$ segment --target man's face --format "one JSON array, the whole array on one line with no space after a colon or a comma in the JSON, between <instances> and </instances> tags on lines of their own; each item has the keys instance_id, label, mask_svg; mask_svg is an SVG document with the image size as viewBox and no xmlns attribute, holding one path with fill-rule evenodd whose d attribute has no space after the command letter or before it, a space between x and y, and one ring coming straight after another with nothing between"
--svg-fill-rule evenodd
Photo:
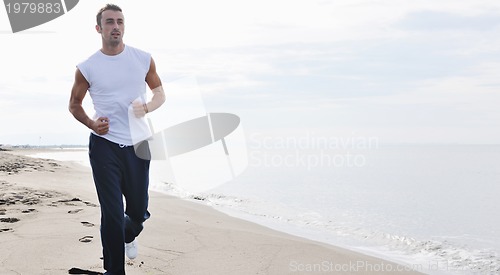
<instances>
[{"instance_id":1,"label":"man's face","mask_svg":"<svg viewBox=\"0 0 500 275\"><path fill-rule=\"evenodd\" d=\"M121 11L106 10L102 13L101 26L96 26L97 31L100 33L104 41L108 42L113 45L117 45L122 42L122 40L124 33L125 26L124 25L124 17Z\"/></svg>"}]
</instances>

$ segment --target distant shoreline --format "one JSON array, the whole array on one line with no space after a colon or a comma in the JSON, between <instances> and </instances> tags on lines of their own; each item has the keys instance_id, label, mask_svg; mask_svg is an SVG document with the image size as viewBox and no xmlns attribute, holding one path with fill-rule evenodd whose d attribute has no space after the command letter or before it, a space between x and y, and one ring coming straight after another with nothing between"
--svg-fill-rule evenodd
<instances>
[{"instance_id":1,"label":"distant shoreline","mask_svg":"<svg viewBox=\"0 0 500 275\"><path fill-rule=\"evenodd\" d=\"M24 145L8 145L0 144L0 151L7 151L21 149L64 149L69 148L67 149L76 148L85 148L89 145L64 145L66 144L60 145L39 145L41 146L35 145L28 145L30 144Z\"/></svg>"}]
</instances>

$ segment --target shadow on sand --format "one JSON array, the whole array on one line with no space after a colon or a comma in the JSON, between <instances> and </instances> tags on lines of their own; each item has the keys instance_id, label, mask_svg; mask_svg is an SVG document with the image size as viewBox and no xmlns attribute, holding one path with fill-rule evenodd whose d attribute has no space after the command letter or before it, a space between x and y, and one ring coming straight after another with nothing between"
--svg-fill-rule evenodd
<instances>
[{"instance_id":1,"label":"shadow on sand","mask_svg":"<svg viewBox=\"0 0 500 275\"><path fill-rule=\"evenodd\" d=\"M68 270L68 274L79 274L96 275L103 275L103 273L99 272L92 271L86 270L81 270L83 269L72 267L74 268L72 268Z\"/></svg>"}]
</instances>

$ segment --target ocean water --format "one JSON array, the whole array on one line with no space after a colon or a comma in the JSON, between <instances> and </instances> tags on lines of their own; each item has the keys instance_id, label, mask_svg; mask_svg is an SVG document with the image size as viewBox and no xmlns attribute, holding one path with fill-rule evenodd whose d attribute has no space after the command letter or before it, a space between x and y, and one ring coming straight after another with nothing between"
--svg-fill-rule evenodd
<instances>
[{"instance_id":1,"label":"ocean water","mask_svg":"<svg viewBox=\"0 0 500 275\"><path fill-rule=\"evenodd\" d=\"M207 192L199 193L188 192L152 176L151 189L207 204L227 214L252 221L278 230L398 262L412 269L431 274L500 274L500 199L500 145L380 145L376 143L369 146L356 146L337 148L302 146L249 146L249 167L235 179ZM75 160L81 163L88 163L86 151L60 151L35 156L63 160Z\"/></svg>"}]
</instances>

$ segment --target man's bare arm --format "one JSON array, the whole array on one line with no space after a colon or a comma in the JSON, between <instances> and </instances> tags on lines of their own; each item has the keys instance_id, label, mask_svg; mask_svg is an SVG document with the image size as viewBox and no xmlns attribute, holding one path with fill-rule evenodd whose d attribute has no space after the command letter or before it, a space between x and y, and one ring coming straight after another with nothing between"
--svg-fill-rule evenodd
<instances>
[{"instance_id":1,"label":"man's bare arm","mask_svg":"<svg viewBox=\"0 0 500 275\"><path fill-rule=\"evenodd\" d=\"M108 118L104 117L100 117L95 121L90 118L86 113L82 105L83 100L86 94L89 87L89 84L81 72L77 68L75 75L75 80L71 92L69 103L69 110L76 119L83 124L100 135L103 135L107 133L109 129L109 122Z\"/></svg>"},{"instance_id":2,"label":"man's bare arm","mask_svg":"<svg viewBox=\"0 0 500 275\"><path fill-rule=\"evenodd\" d=\"M153 97L152 97L151 101L146 104L147 110L149 112L151 112L155 110L161 106L165 101L165 94L162 85L161 81L156 71L156 67L155 63L153 59L151 59L150 68L146 77L146 82L153 93Z\"/></svg>"}]
</instances>

